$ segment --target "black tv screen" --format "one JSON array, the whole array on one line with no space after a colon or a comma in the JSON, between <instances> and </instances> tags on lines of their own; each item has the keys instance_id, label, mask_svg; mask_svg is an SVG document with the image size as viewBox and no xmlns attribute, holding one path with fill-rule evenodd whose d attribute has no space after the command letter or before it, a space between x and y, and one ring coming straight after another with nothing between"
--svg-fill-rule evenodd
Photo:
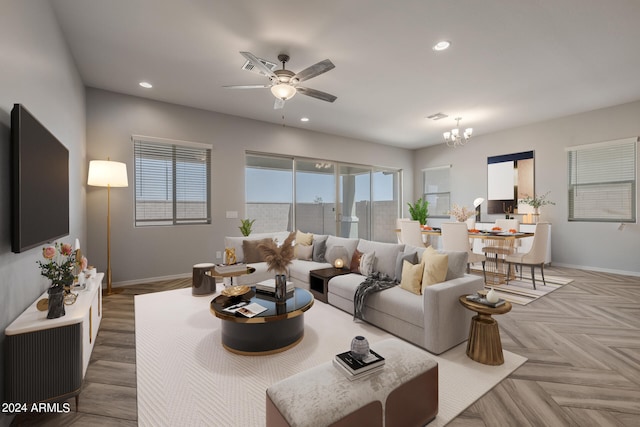
<instances>
[{"instance_id":1,"label":"black tv screen","mask_svg":"<svg viewBox=\"0 0 640 427\"><path fill-rule=\"evenodd\" d=\"M69 153L65 146L20 104L14 104L11 115L11 198L12 202L11 217L11 244L13 252L19 253L69 234Z\"/></svg>"}]
</instances>

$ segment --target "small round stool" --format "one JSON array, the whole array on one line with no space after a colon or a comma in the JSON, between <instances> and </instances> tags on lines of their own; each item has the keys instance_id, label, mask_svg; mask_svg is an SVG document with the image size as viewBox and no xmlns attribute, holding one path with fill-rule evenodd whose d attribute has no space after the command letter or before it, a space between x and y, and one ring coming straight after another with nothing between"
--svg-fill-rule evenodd
<instances>
[{"instance_id":1,"label":"small round stool","mask_svg":"<svg viewBox=\"0 0 640 427\"><path fill-rule=\"evenodd\" d=\"M209 274L216 264L210 263L201 263L193 265L192 276L192 296L198 296L209 295L216 292L216 282L215 278Z\"/></svg>"}]
</instances>

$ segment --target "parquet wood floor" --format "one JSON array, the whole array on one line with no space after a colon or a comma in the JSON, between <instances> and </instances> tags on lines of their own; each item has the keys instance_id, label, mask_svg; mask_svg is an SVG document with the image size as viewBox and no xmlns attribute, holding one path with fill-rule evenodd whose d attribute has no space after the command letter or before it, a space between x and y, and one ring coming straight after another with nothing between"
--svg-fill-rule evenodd
<instances>
[{"instance_id":1,"label":"parquet wood floor","mask_svg":"<svg viewBox=\"0 0 640 427\"><path fill-rule=\"evenodd\" d=\"M504 349L526 356L529 360L505 380L471 406L448 425L453 427L534 426L640 426L640 278L556 267L545 268L548 274L573 278L574 282L526 306L514 306L510 313L495 317L499 322ZM135 334L133 295L189 287L189 279L126 287L124 293L105 297L102 323L80 398L78 413L71 398L72 413L22 416L15 419L14 426L136 426Z\"/></svg>"}]
</instances>

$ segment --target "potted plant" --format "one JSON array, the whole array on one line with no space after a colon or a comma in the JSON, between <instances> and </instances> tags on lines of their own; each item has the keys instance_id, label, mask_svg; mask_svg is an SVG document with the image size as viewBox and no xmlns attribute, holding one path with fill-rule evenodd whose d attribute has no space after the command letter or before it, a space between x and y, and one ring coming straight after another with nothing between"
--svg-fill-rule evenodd
<instances>
[{"instance_id":1,"label":"potted plant","mask_svg":"<svg viewBox=\"0 0 640 427\"><path fill-rule=\"evenodd\" d=\"M428 201L419 198L413 205L411 203L407 203L409 207L409 212L412 220L417 220L422 226L426 225L428 214Z\"/></svg>"},{"instance_id":2,"label":"potted plant","mask_svg":"<svg viewBox=\"0 0 640 427\"><path fill-rule=\"evenodd\" d=\"M240 230L243 236L245 237L249 236L252 230L252 227L255 221L256 220L246 219L241 219L241 226L238 227Z\"/></svg>"},{"instance_id":3,"label":"potted plant","mask_svg":"<svg viewBox=\"0 0 640 427\"><path fill-rule=\"evenodd\" d=\"M523 199L519 202L532 206L534 209L533 217L534 223L538 223L539 213L539 208L546 205L555 205L555 203L547 198L550 192L551 191L547 191L546 193L540 196L535 195L532 197L528 195Z\"/></svg>"},{"instance_id":4,"label":"potted plant","mask_svg":"<svg viewBox=\"0 0 640 427\"><path fill-rule=\"evenodd\" d=\"M270 239L258 245L258 248L263 252L265 261L267 265L267 271L275 271L275 294L276 300L280 302L286 300L286 268L292 261L294 257L294 247L293 243L297 234L292 231L280 247L276 242Z\"/></svg>"}]
</instances>

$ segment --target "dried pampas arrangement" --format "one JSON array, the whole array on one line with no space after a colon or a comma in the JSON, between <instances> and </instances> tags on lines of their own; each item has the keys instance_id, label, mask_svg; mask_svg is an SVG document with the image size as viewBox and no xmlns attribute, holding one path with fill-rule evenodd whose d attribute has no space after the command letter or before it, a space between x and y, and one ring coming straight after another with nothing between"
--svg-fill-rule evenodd
<instances>
[{"instance_id":1,"label":"dried pampas arrangement","mask_svg":"<svg viewBox=\"0 0 640 427\"><path fill-rule=\"evenodd\" d=\"M293 242L296 236L296 232L292 232L285 240L282 245L283 246L278 247L275 241L271 240L265 243L258 245L258 249L262 251L265 256L265 261L268 266L268 271L274 271L277 273L282 274L286 271L286 267L290 264L294 257L294 247Z\"/></svg>"}]
</instances>

